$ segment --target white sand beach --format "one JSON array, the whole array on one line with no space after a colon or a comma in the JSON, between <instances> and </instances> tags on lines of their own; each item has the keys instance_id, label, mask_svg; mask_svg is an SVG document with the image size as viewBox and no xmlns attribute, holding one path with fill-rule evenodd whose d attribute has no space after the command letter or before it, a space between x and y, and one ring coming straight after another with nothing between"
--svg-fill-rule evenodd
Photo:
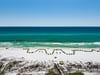
<instances>
[{"instance_id":1,"label":"white sand beach","mask_svg":"<svg viewBox=\"0 0 100 75\"><path fill-rule=\"evenodd\" d=\"M7 47L9 48L5 47L1 47L0 50L0 60L2 60L1 65L3 62L6 68L7 66L8 65L16 60L17 61L23 61L15 65L20 65L18 66L13 66L12 70L11 71L7 70L5 70L5 75L17 75L19 73L23 75L26 73L26 75L34 74L35 75L42 74L40 75L45 75L45 73L49 72L47 71L53 68L54 67L54 63L58 62L59 63L60 61L64 61L65 65L64 63L63 68L64 66L67 72L68 66L68 64L71 65L70 63L74 63L74 65L76 64L77 66L77 64L81 65L81 68L85 75L95 75L99 75L99 74L99 72L96 72L94 69L92 69L93 71L92 73L88 73L91 71L91 69L87 70L88 68L87 69L83 68L82 67L82 66L86 66L85 62L93 62L93 64L96 63L100 63L99 56L100 58L100 49L98 48L59 48L61 47L57 48L43 47L37 47L23 48ZM26 68L32 65L37 65L35 64L39 64L38 68ZM73 66L72 67L72 72L78 70L77 67ZM32 72L31 74L31 70L35 72L34 73ZM5 61L6 58L6 63ZM45 67L42 66L44 65ZM10 62L11 60L12 62ZM14 69L15 67L15 71ZM100 70L96 70L98 71ZM98 74L95 74L97 73L98 73Z\"/></svg>"},{"instance_id":2,"label":"white sand beach","mask_svg":"<svg viewBox=\"0 0 100 75\"><path fill-rule=\"evenodd\" d=\"M39 61L47 61L51 60L58 61L68 61L73 62L78 61L76 62L80 61L78 62L82 61L83 62L91 61L96 62L100 62L99 57L100 59L100 49L98 48L54 48L40 47L22 48L7 48L4 47L0 48L0 56L3 57L9 58L10 57L16 58L20 58L22 57L26 59L24 60L34 61L38 60Z\"/></svg>"}]
</instances>

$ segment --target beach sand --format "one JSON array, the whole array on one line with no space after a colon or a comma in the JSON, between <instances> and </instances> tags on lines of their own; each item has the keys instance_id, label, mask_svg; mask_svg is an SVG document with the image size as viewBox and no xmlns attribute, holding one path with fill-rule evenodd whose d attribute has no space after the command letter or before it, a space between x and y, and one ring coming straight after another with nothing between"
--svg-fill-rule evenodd
<instances>
[{"instance_id":1,"label":"beach sand","mask_svg":"<svg viewBox=\"0 0 100 75\"><path fill-rule=\"evenodd\" d=\"M56 61L63 61L67 62L65 61L76 62L81 62L79 61L86 62L90 61L95 62L100 62L99 57L100 59L100 55L99 48L93 48L95 49L91 48L54 48L40 47L22 48L4 48L6 47L2 48L4 47L0 48L0 54L1 58L5 58L3 57L7 58L12 57L16 59L17 58L25 58L25 60L32 61L47 61L51 60ZM73 53L74 51L74 55ZM95 51L92 51L93 50Z\"/></svg>"}]
</instances>

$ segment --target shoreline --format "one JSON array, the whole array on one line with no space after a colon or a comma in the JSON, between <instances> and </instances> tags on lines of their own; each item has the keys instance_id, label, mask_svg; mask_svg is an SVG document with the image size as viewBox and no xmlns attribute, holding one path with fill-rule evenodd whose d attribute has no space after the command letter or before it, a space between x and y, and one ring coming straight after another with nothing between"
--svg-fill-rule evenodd
<instances>
[{"instance_id":1,"label":"shoreline","mask_svg":"<svg viewBox=\"0 0 100 75\"><path fill-rule=\"evenodd\" d=\"M15 48L19 47L17 48L30 47L28 48L33 47L45 47L56 48L54 47L59 48L57 47L64 48L100 48L100 42L29 42L25 41L27 42L0 42L0 47L17 47Z\"/></svg>"}]
</instances>

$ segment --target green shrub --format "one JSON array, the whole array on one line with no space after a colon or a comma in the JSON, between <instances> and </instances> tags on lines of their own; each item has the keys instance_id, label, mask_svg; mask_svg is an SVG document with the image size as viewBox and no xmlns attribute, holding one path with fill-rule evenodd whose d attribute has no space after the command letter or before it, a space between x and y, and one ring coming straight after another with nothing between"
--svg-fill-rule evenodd
<instances>
[{"instance_id":1,"label":"green shrub","mask_svg":"<svg viewBox=\"0 0 100 75\"><path fill-rule=\"evenodd\" d=\"M80 72L76 72L74 73L70 73L67 75L84 75L84 74Z\"/></svg>"},{"instance_id":2,"label":"green shrub","mask_svg":"<svg viewBox=\"0 0 100 75\"><path fill-rule=\"evenodd\" d=\"M57 74L52 71L49 72L45 75L59 75L61 74Z\"/></svg>"},{"instance_id":3,"label":"green shrub","mask_svg":"<svg viewBox=\"0 0 100 75\"><path fill-rule=\"evenodd\" d=\"M4 69L2 72L0 69L0 75L4 75Z\"/></svg>"},{"instance_id":4,"label":"green shrub","mask_svg":"<svg viewBox=\"0 0 100 75\"><path fill-rule=\"evenodd\" d=\"M59 61L59 64L64 65L64 61Z\"/></svg>"},{"instance_id":5,"label":"green shrub","mask_svg":"<svg viewBox=\"0 0 100 75\"><path fill-rule=\"evenodd\" d=\"M8 67L9 70L14 66L10 64Z\"/></svg>"}]
</instances>

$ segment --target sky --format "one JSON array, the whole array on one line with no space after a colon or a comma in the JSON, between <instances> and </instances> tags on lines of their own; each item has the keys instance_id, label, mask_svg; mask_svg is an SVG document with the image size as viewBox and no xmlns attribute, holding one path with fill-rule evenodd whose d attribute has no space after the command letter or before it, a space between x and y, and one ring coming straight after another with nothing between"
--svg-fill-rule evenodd
<instances>
[{"instance_id":1,"label":"sky","mask_svg":"<svg viewBox=\"0 0 100 75\"><path fill-rule=\"evenodd\" d=\"M19 25L25 26L23 25L28 26L42 26L40 25L47 26L53 26L55 25L60 26L64 25L65 26L75 25L76 27L76 25L85 26L89 25L98 26L100 25L100 0L0 0L0 26L10 26L8 25L15 26L21 26Z\"/></svg>"}]
</instances>

